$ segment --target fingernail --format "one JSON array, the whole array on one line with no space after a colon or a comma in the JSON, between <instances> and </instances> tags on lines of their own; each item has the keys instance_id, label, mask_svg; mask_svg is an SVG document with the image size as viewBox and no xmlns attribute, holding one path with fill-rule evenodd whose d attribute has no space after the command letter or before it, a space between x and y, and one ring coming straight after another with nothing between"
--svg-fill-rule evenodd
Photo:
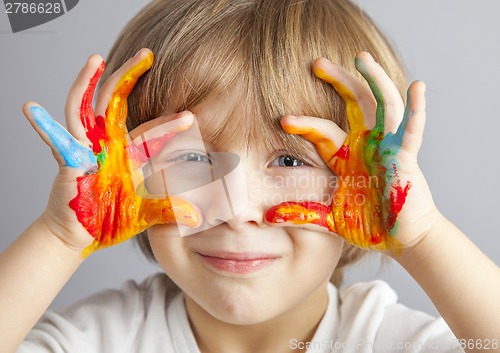
<instances>
[{"instance_id":1,"label":"fingernail","mask_svg":"<svg viewBox=\"0 0 500 353\"><path fill-rule=\"evenodd\" d=\"M186 117L193 116L195 115L191 112L187 110L183 110L185 111L182 111L176 114L180 115L178 116L180 117Z\"/></svg>"}]
</instances>

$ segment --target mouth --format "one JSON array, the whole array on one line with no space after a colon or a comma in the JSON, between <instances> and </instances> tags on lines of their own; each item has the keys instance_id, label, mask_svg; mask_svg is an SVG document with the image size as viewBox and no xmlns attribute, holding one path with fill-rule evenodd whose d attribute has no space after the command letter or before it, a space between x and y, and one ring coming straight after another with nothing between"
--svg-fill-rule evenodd
<instances>
[{"instance_id":1,"label":"mouth","mask_svg":"<svg viewBox=\"0 0 500 353\"><path fill-rule=\"evenodd\" d=\"M197 252L196 253L203 263L218 271L227 272L237 274L247 274L256 272L268 267L278 261L280 257L276 255L260 253L226 252L211 252L207 253Z\"/></svg>"}]
</instances>

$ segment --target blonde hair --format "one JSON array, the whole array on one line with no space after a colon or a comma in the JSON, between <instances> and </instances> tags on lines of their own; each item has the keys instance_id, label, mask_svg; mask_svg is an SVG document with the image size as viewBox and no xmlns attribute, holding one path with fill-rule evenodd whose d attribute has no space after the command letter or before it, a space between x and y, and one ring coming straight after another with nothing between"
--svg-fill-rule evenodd
<instances>
[{"instance_id":1,"label":"blonde hair","mask_svg":"<svg viewBox=\"0 0 500 353\"><path fill-rule=\"evenodd\" d=\"M223 124L207 139L225 144L248 143L270 149L282 146L291 152L305 149L302 137L285 134L279 124L280 117L286 114L315 116L331 120L343 129L348 130L344 103L332 87L312 74L311 65L314 59L323 56L355 73L354 57L361 50L368 51L381 65L403 93L406 86L405 74L391 46L366 14L350 0L157 0L147 5L123 30L110 52L104 79L142 48L150 48L155 55L155 61L150 71L141 77L128 99L129 107L128 126L130 130L147 121L168 113L188 110L216 94L226 93L237 94L236 104ZM333 284L340 285L344 267L360 259L366 252L345 243L341 258L332 278ZM137 236L140 247L147 257L155 261L147 236L144 232Z\"/></svg>"}]
</instances>

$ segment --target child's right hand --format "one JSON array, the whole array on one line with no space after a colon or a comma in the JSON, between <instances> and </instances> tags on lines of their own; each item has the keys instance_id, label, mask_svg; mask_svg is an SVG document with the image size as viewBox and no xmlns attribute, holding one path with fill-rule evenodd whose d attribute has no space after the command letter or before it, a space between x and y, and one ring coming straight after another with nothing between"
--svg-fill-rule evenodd
<instances>
[{"instance_id":1,"label":"child's right hand","mask_svg":"<svg viewBox=\"0 0 500 353\"><path fill-rule=\"evenodd\" d=\"M150 68L153 62L153 53L148 50L142 50L112 75L103 87L97 99L95 115L92 102L95 87L104 69L104 62L100 56L91 56L75 81L69 93L66 105L67 130L60 125L40 106L31 102L24 104L23 110L33 127L50 147L59 165L59 172L55 180L47 208L41 218L53 234L71 248L84 249L83 255L87 255L96 249L113 245L126 240L141 232L152 225L168 223L178 223L193 227L198 226L201 221L195 206L177 197L149 198L137 194L134 181L141 174L136 170L141 164L133 162L140 152L129 147L126 127L127 109L127 98L139 77ZM177 118L168 132L169 136L189 128L193 121L193 115L180 113L167 119ZM146 124L155 124L154 120Z\"/></svg>"}]
</instances>

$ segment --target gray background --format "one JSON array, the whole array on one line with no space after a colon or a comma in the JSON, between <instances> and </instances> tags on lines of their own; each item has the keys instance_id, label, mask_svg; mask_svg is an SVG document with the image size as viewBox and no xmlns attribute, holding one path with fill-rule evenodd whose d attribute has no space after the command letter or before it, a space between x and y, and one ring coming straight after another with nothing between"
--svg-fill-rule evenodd
<instances>
[{"instance_id":1,"label":"gray background","mask_svg":"<svg viewBox=\"0 0 500 353\"><path fill-rule=\"evenodd\" d=\"M416 1L396 0L358 1L382 28L397 48L408 68L411 78L425 81L428 86L428 120L424 143L420 156L420 163L433 192L434 198L441 211L470 237L495 263L500 264L498 221L500 217L499 159L498 154L499 113L500 49L500 21L496 18L500 10L500 2L493 0L464 1L450 0L424 0ZM3 228L0 238L0 250L5 249L44 209L57 167L50 152L26 121L20 109L23 101L32 100L39 102L62 123L65 98L72 81L90 54L99 53L105 56L122 27L147 1L127 0L86 0L80 2L72 11L53 21L27 31L12 34L3 7L0 14L0 104L1 110L0 163L2 172L0 178L0 224ZM54 301L53 306L58 307L75 301L103 288L117 287L126 279L133 278L139 280L160 269L144 259L132 241L95 253L83 264ZM436 310L423 291L399 265L391 261L380 269L377 256L348 272L347 282L383 278L397 290L402 304L437 315Z\"/></svg>"}]
</instances>

